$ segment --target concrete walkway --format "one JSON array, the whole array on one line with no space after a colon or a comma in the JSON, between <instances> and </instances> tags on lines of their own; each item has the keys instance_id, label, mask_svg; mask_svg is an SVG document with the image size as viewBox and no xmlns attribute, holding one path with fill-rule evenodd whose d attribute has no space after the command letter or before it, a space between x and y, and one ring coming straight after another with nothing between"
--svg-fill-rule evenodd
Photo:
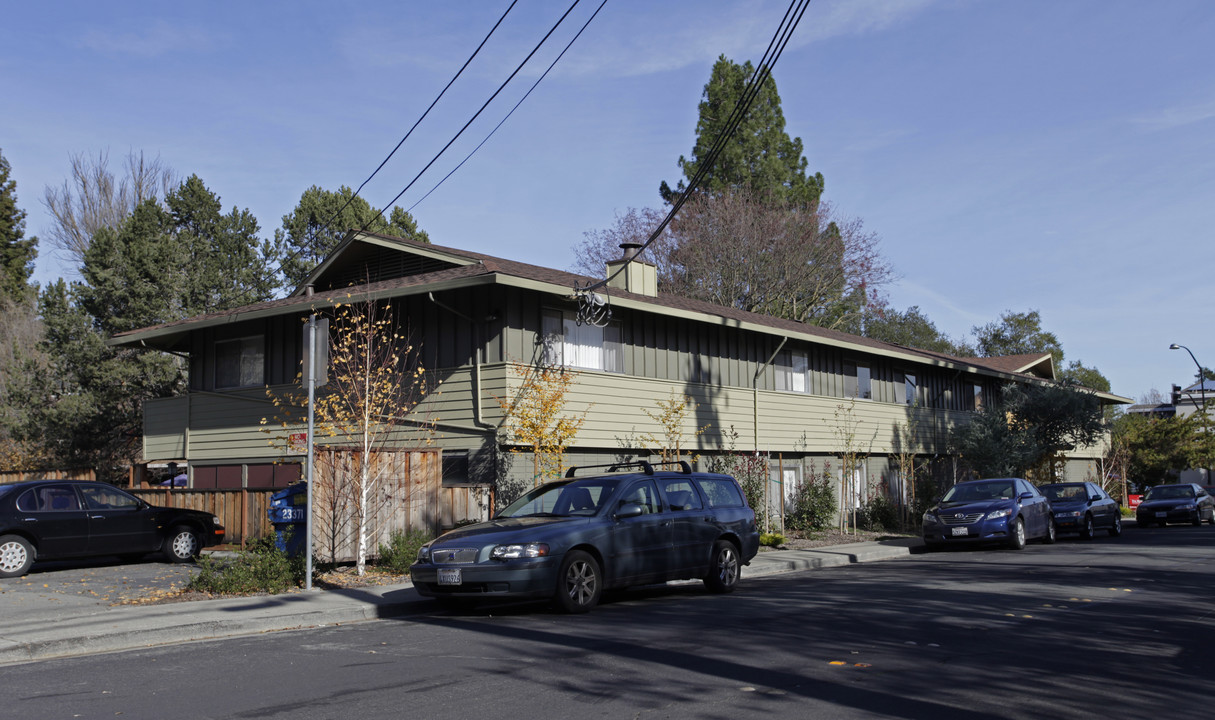
<instances>
[{"instance_id":1,"label":"concrete walkway","mask_svg":"<svg viewBox=\"0 0 1215 720\"><path fill-rule=\"evenodd\" d=\"M26 612L0 620L0 665L246 635L368 621L431 611L435 606L407 582L398 585L149 605L121 606L45 605L45 611ZM810 570L907 556L922 544L918 538L903 538L802 550L762 551L743 572L743 579L782 573Z\"/></svg>"}]
</instances>

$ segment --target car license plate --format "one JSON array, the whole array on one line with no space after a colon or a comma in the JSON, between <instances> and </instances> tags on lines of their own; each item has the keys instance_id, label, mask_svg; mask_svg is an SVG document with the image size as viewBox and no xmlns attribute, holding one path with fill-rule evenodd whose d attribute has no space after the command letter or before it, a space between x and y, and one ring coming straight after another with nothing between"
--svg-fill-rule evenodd
<instances>
[{"instance_id":1,"label":"car license plate","mask_svg":"<svg viewBox=\"0 0 1215 720\"><path fill-rule=\"evenodd\" d=\"M1156 512L1155 515L1158 518L1166 518L1167 516L1167 512Z\"/></svg>"},{"instance_id":2,"label":"car license plate","mask_svg":"<svg viewBox=\"0 0 1215 720\"><path fill-rule=\"evenodd\" d=\"M460 568L452 569L438 569L438 585L460 585L462 582L462 572Z\"/></svg>"},{"instance_id":3,"label":"car license plate","mask_svg":"<svg viewBox=\"0 0 1215 720\"><path fill-rule=\"evenodd\" d=\"M952 536L964 536L968 535L968 528L964 527L953 527L952 530Z\"/></svg>"}]
</instances>

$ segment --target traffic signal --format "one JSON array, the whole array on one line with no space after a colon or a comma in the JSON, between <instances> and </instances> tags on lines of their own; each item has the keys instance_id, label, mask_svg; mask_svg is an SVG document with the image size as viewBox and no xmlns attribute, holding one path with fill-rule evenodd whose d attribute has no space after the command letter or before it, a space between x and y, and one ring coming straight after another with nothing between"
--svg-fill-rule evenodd
<instances>
[{"instance_id":1,"label":"traffic signal","mask_svg":"<svg viewBox=\"0 0 1215 720\"><path fill-rule=\"evenodd\" d=\"M1174 384L1172 386L1171 399L1171 403L1175 406L1179 405L1181 400L1181 386Z\"/></svg>"}]
</instances>

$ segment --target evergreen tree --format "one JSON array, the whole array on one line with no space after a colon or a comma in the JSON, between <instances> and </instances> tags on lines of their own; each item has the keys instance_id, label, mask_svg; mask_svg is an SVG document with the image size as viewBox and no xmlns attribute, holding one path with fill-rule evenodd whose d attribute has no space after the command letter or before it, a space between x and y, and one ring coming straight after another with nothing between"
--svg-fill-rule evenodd
<instances>
[{"instance_id":1,"label":"evergreen tree","mask_svg":"<svg viewBox=\"0 0 1215 720\"><path fill-rule=\"evenodd\" d=\"M974 349L963 344L956 343L946 335L938 330L934 323L915 305L902 312L886 306L877 306L869 309L866 313L861 334L867 337L912 348L933 351L961 357L974 356Z\"/></svg>"},{"instance_id":2,"label":"evergreen tree","mask_svg":"<svg viewBox=\"0 0 1215 720\"><path fill-rule=\"evenodd\" d=\"M277 288L273 267L277 260L275 246L258 238L259 225L255 217L247 210L232 209L228 214L223 214L220 200L195 174L164 198L172 220L172 231L186 258L188 271L181 276L177 289L183 316L189 317L268 300Z\"/></svg>"},{"instance_id":3,"label":"evergreen tree","mask_svg":"<svg viewBox=\"0 0 1215 720\"><path fill-rule=\"evenodd\" d=\"M801 138L789 138L774 79L768 76L747 113L703 179L699 189L712 193L733 189L746 189L762 194L769 194L804 208L815 209L823 192L824 180L821 172L807 178ZM723 133L731 114L756 70L749 61L740 66L722 55L715 64L699 105L696 142L690 158L680 157L679 164L686 179L691 180L699 170L717 139ZM662 199L669 204L686 186L682 179L673 190L665 181L659 186Z\"/></svg>"},{"instance_id":4,"label":"evergreen tree","mask_svg":"<svg viewBox=\"0 0 1215 720\"><path fill-rule=\"evenodd\" d=\"M281 271L289 289L299 285L308 275L341 242L349 229L365 229L370 232L396 236L422 242L430 242L427 234L418 228L416 220L407 212L395 206L387 220L351 189L343 185L336 193L313 185L302 194L299 204L290 214L284 216L282 229L275 233L276 244L284 254Z\"/></svg>"},{"instance_id":5,"label":"evergreen tree","mask_svg":"<svg viewBox=\"0 0 1215 720\"><path fill-rule=\"evenodd\" d=\"M26 213L17 207L16 182L10 178L11 166L0 151L0 301L6 299L19 302L24 301L29 293L28 281L33 271L33 264L37 254L37 237L24 238L24 225Z\"/></svg>"},{"instance_id":6,"label":"evergreen tree","mask_svg":"<svg viewBox=\"0 0 1215 720\"><path fill-rule=\"evenodd\" d=\"M1031 310L1023 313L1006 312L1000 316L1000 321L972 328L977 344L980 357L996 357L1049 352L1052 356L1056 367L1062 369L1063 351L1057 336L1042 329L1039 311Z\"/></svg>"}]
</instances>

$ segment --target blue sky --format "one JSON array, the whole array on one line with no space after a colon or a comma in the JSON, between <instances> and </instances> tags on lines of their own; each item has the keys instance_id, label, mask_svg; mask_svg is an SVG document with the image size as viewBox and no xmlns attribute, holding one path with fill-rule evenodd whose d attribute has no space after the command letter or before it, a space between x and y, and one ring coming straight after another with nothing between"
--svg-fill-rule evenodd
<instances>
[{"instance_id":1,"label":"blue sky","mask_svg":"<svg viewBox=\"0 0 1215 720\"><path fill-rule=\"evenodd\" d=\"M1215 212L1215 2L1176 0L1150 3L1113 0L816 0L774 72L791 135L802 137L810 169L826 175L826 199L876 233L899 278L888 294L895 308L917 305L941 330L959 339L1006 311L1038 310L1071 359L1102 370L1118 394L1134 398L1193 378L1194 363L1169 343L1186 344L1205 365L1215 365L1211 237ZM158 156L181 175L198 174L226 205L250 209L270 236L307 187L358 186L405 133L505 9L509 2L78 3L49 1L11 5L0 28L0 149L11 164L29 234L43 234L50 220L41 203L45 186L63 183L72 153L108 151L115 167L131 149ZM740 61L761 57L786 3L612 0L536 92L471 161L412 212L434 242L566 269L584 232L606 227L628 207L658 206L658 182L679 180L678 156L690 153L701 91L718 54ZM569 4L522 0L466 75L363 194L375 206L390 201L482 103ZM412 206L498 122L599 3L585 0L519 78L400 204ZM35 279L75 276L44 244Z\"/></svg>"}]
</instances>

